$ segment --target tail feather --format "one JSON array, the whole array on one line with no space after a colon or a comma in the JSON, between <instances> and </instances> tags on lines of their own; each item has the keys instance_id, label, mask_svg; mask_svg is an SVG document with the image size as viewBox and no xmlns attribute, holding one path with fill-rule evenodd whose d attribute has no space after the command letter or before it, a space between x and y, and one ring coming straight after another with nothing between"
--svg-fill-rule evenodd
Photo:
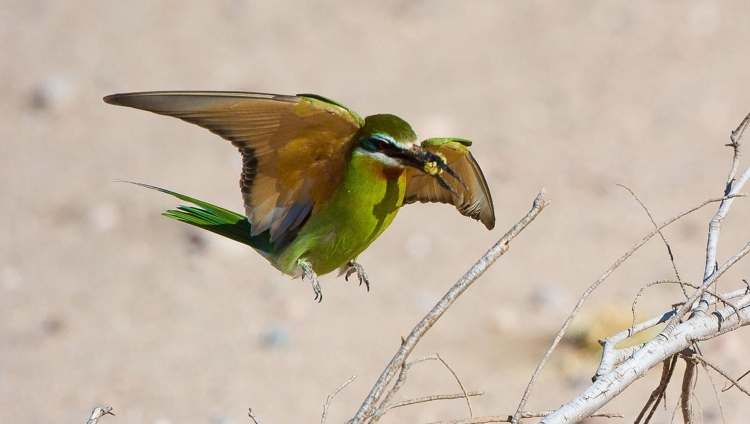
<instances>
[{"instance_id":1,"label":"tail feather","mask_svg":"<svg viewBox=\"0 0 750 424\"><path fill-rule=\"evenodd\" d=\"M143 187L171 195L179 199L197 205L191 206L179 205L176 210L167 210L162 215L209 231L252 247L265 255L271 252L273 248L269 235L267 231L257 235L252 235L252 226L245 216L197 199L162 188L141 183L124 181Z\"/></svg>"}]
</instances>

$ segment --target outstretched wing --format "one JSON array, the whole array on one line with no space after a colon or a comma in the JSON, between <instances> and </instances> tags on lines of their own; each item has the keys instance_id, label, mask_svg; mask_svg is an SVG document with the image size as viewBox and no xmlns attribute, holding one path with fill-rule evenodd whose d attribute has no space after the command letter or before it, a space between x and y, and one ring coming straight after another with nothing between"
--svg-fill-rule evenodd
<instances>
[{"instance_id":1,"label":"outstretched wing","mask_svg":"<svg viewBox=\"0 0 750 424\"><path fill-rule=\"evenodd\" d=\"M452 204L464 215L479 220L489 229L494 229L495 219L494 209L490 193L482 171L469 151L467 147L471 145L471 141L457 138L433 138L422 141L421 146L434 154L442 155L445 159L446 163L460 178L464 184L456 181L450 185L455 189L455 194L443 187L436 178L416 170L409 169L410 174L408 177L404 205L419 201L423 203L436 202Z\"/></svg>"},{"instance_id":2,"label":"outstretched wing","mask_svg":"<svg viewBox=\"0 0 750 424\"><path fill-rule=\"evenodd\" d=\"M354 135L364 123L359 115L334 101L315 95L292 96L241 92L149 92L116 94L103 98L107 103L131 107L178 118L205 128L232 142L241 152L243 167L240 183L246 214L252 226L253 236L270 229L271 243L282 244L294 237L308 217L327 202L343 179L347 155L353 144Z\"/></svg>"}]
</instances>

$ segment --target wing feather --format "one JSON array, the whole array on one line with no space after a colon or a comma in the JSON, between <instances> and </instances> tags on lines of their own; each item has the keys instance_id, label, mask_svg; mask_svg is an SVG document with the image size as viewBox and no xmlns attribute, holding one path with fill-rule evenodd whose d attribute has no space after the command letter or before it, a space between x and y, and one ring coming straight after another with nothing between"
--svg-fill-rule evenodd
<instances>
[{"instance_id":1,"label":"wing feather","mask_svg":"<svg viewBox=\"0 0 750 424\"><path fill-rule=\"evenodd\" d=\"M451 204L455 206L461 214L479 220L489 229L494 228L495 218L493 202L484 176L479 166L467 148L472 142L455 138L434 138L425 140L421 144L426 150L444 157L448 166L464 181L465 187L453 179L451 185L457 193L455 194L441 186L437 180L431 176L416 170L409 170L404 204L410 204L418 201L424 203L430 202Z\"/></svg>"},{"instance_id":2,"label":"wing feather","mask_svg":"<svg viewBox=\"0 0 750 424\"><path fill-rule=\"evenodd\" d=\"M246 214L252 226L253 236L270 229L270 242L279 245L291 240L308 217L326 203L343 179L347 157L353 146L354 136L364 123L359 115L340 104L320 96L310 95L293 96L242 92L142 92L120 94L104 97L105 102L144 110L181 119L200 126L232 142L240 151L243 157L243 169L240 182Z\"/></svg>"}]
</instances>

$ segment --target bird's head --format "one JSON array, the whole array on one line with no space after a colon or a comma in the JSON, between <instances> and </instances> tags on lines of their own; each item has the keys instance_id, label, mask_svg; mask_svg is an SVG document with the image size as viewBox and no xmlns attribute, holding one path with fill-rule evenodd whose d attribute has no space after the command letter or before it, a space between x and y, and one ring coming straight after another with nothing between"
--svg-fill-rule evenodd
<instances>
[{"instance_id":1,"label":"bird's head","mask_svg":"<svg viewBox=\"0 0 750 424\"><path fill-rule=\"evenodd\" d=\"M369 156L377 160L386 166L400 168L413 167L437 179L443 187L457 195L456 191L452 187L442 176L442 172L445 171L465 187L465 183L460 178L446 163L445 157L438 153L433 153L422 147L418 141L416 134L409 124L397 116L386 114L380 114L367 117L364 125L360 131L355 151Z\"/></svg>"}]
</instances>

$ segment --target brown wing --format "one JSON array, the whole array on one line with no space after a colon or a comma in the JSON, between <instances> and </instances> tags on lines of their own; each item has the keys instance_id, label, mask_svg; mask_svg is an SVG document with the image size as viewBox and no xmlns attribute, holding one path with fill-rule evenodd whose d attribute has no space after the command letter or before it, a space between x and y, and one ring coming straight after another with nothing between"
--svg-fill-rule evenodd
<instances>
[{"instance_id":1,"label":"brown wing","mask_svg":"<svg viewBox=\"0 0 750 424\"><path fill-rule=\"evenodd\" d=\"M324 205L343 179L347 155L353 144L353 136L363 124L362 118L342 105L315 95L292 96L237 92L144 92L111 95L104 98L107 103L131 107L178 118L205 128L232 142L243 155L243 168L240 182L246 214L256 235L270 229L271 242L283 243L295 234L310 214Z\"/></svg>"},{"instance_id":2,"label":"brown wing","mask_svg":"<svg viewBox=\"0 0 750 424\"><path fill-rule=\"evenodd\" d=\"M456 194L452 193L439 184L437 179L416 169L409 169L410 176L408 177L404 205L419 201L423 203L436 202L451 204L455 206L461 214L481 221L490 230L494 228L495 222L494 208L489 190L483 174L479 166L467 148L471 144L468 140L453 138L434 138L422 141L421 146L433 153L442 155L445 159L447 164L461 179L465 183L465 187L450 176L444 176L454 189Z\"/></svg>"}]
</instances>

